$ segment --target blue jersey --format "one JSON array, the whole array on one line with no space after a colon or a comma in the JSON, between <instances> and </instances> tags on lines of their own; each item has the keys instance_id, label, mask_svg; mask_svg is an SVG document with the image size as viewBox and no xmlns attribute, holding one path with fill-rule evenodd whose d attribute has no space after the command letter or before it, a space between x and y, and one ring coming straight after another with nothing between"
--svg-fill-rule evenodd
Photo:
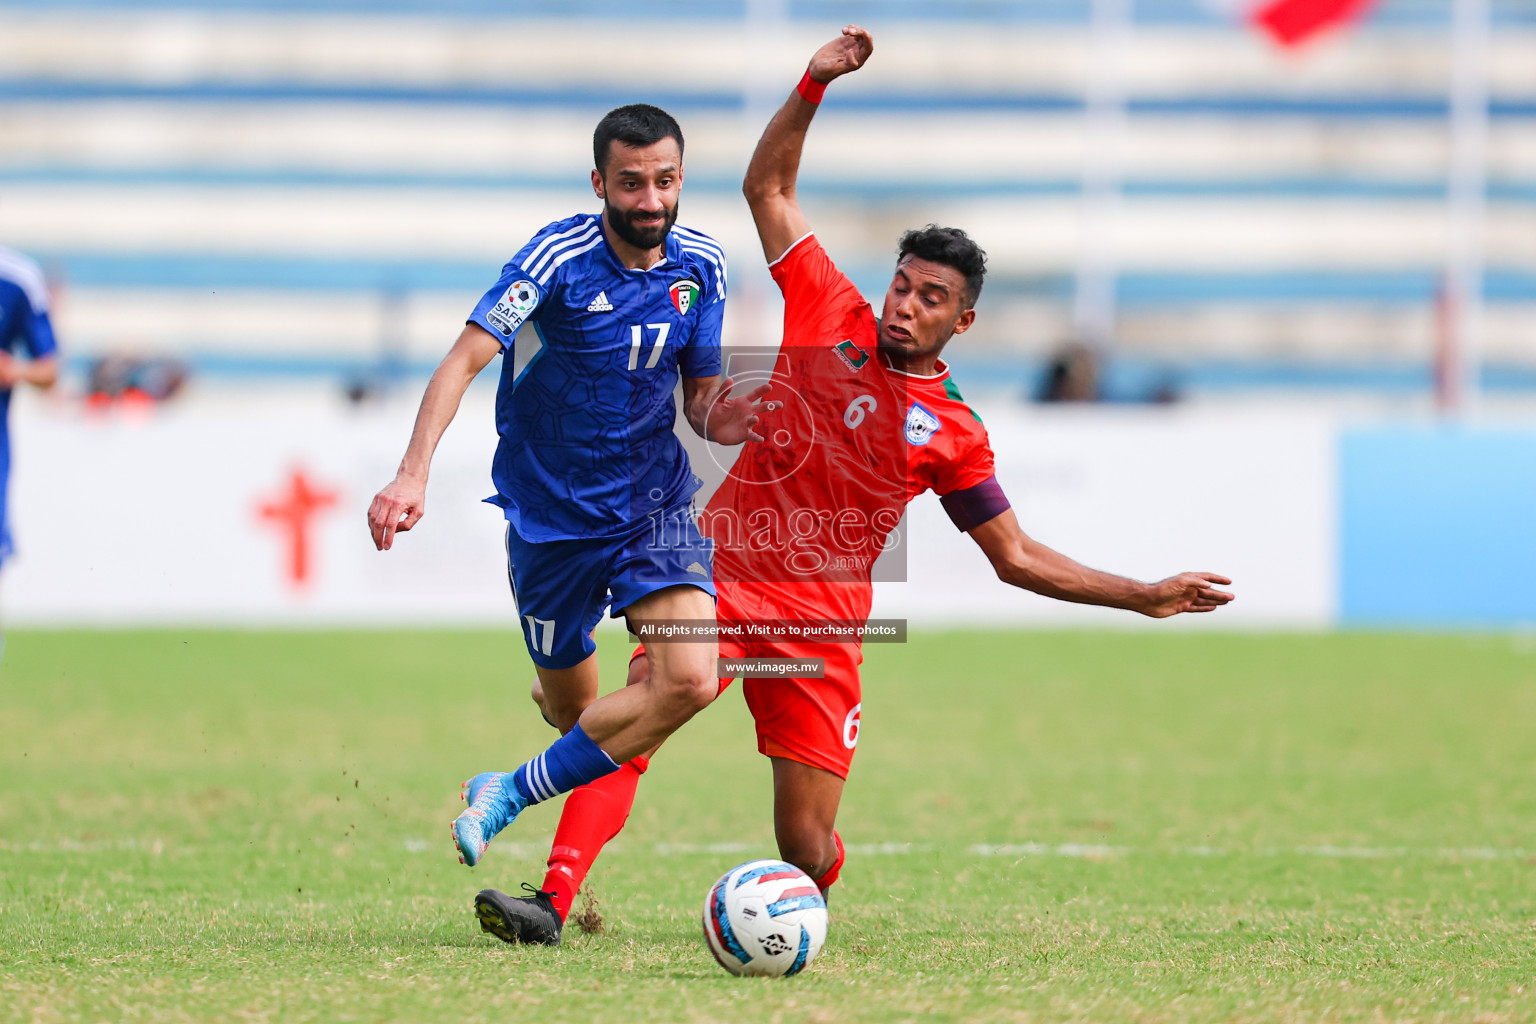
<instances>
[{"instance_id":1,"label":"blue jersey","mask_svg":"<svg viewBox=\"0 0 1536 1024\"><path fill-rule=\"evenodd\" d=\"M35 262L19 252L0 246L0 349L18 358L39 358L54 355L56 344L48 313L48 294L43 274ZM0 389L0 561L9 556L11 548L5 505L10 459L8 417L11 389Z\"/></svg>"},{"instance_id":2,"label":"blue jersey","mask_svg":"<svg viewBox=\"0 0 1536 1024\"><path fill-rule=\"evenodd\" d=\"M48 313L49 297L43 274L35 261L16 251L0 245L0 350L22 359L46 357L55 354L56 344ZM11 395L10 389L0 389L0 440L7 436L8 409Z\"/></svg>"},{"instance_id":3,"label":"blue jersey","mask_svg":"<svg viewBox=\"0 0 1536 1024\"><path fill-rule=\"evenodd\" d=\"M496 407L499 442L493 465L494 498L520 536L531 542L612 536L630 532L651 516L687 500L700 486L674 430L678 376L707 377L720 373L720 339L726 289L726 261L720 246L707 236L677 225L667 234L664 260L644 272L623 267L607 241L599 214L583 214L546 226L507 263L497 284L479 301L470 319L503 342L503 364Z\"/></svg>"}]
</instances>

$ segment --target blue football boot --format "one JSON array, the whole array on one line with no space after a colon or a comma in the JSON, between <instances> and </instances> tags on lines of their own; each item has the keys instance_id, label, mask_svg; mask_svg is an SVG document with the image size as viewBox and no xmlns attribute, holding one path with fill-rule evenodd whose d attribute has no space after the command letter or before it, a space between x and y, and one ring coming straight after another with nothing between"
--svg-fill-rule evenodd
<instances>
[{"instance_id":1,"label":"blue football boot","mask_svg":"<svg viewBox=\"0 0 1536 1024\"><path fill-rule=\"evenodd\" d=\"M510 772L484 772L465 782L462 794L469 806L453 821L451 830L463 864L473 867L481 859L491 839L515 819L528 804L527 799L518 789Z\"/></svg>"}]
</instances>

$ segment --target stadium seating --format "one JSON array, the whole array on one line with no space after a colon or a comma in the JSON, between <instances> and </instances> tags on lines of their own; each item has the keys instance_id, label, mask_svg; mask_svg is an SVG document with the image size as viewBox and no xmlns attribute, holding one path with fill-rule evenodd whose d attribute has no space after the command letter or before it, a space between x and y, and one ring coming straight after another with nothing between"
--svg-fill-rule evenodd
<instances>
[{"instance_id":1,"label":"stadium seating","mask_svg":"<svg viewBox=\"0 0 1536 1024\"><path fill-rule=\"evenodd\" d=\"M805 158L803 194L811 219L836 257L877 302L900 229L932 220L969 228L993 256L983 316L958 358L1000 368L991 381L1009 389L1070 333L1071 287L1083 240L1079 193L1085 154L1082 100L1094 58L1083 3L997 0L941 5L818 2L669 5L670 17L639 20L617 2L516 4L288 0L99 3L6 2L0 44L0 241L37 254L61 283L59 329L76 357L135 351L181 356L201 374L340 375L383 363L410 371L429 367L501 264L541 223L593 204L586 182L591 124L611 105L644 98L674 110L689 136L683 221L720 237L732 255L736 297L728 329L734 342L776 341L776 303L737 187L756 132L831 26L862 18L880 46L867 72L833 87ZM1445 3L1386 0L1366 24L1291 54L1191 3L1143 2L1121 74L1130 101L1117 163L1123 185L1112 236L1122 314L1115 349L1128 365L1174 363L1211 388L1335 381L1375 387L1420 386L1430 359L1446 240ZM1522 386L1536 380L1536 55L1536 17L1514 2L1495 5L1486 354L1495 372Z\"/></svg>"}]
</instances>

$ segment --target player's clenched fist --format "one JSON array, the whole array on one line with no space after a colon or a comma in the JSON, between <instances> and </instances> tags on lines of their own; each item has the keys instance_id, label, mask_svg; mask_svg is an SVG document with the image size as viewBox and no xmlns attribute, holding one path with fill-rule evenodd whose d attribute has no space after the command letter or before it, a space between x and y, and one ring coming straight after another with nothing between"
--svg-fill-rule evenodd
<instances>
[{"instance_id":1,"label":"player's clenched fist","mask_svg":"<svg viewBox=\"0 0 1536 1024\"><path fill-rule=\"evenodd\" d=\"M873 52L873 38L867 31L855 25L849 25L843 29L841 35L819 49L812 58L808 68L811 77L816 81L824 84L862 67Z\"/></svg>"},{"instance_id":2,"label":"player's clenched fist","mask_svg":"<svg viewBox=\"0 0 1536 1024\"><path fill-rule=\"evenodd\" d=\"M377 549L382 551L391 549L395 532L409 531L424 515L425 493L425 484L398 477L374 497L369 510L368 517L371 534Z\"/></svg>"}]
</instances>

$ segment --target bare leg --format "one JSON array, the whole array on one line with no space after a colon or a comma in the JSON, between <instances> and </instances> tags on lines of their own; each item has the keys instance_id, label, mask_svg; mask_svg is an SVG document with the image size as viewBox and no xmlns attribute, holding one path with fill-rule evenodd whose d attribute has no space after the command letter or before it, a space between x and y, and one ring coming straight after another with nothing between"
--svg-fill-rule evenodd
<instances>
[{"instance_id":1,"label":"bare leg","mask_svg":"<svg viewBox=\"0 0 1536 1024\"><path fill-rule=\"evenodd\" d=\"M533 700L538 705L545 720L564 734L570 731L586 708L596 700L599 685L597 658L595 653L574 667L563 669L551 669L535 666L537 675L532 691Z\"/></svg>"},{"instance_id":2,"label":"bare leg","mask_svg":"<svg viewBox=\"0 0 1536 1024\"><path fill-rule=\"evenodd\" d=\"M717 649L715 642L647 642L649 670L642 679L594 701L579 716L583 732L618 764L655 749L669 735L715 699L719 692L716 661ZM714 599L696 587L681 585L658 591L624 609L633 629L659 620L714 620Z\"/></svg>"},{"instance_id":3,"label":"bare leg","mask_svg":"<svg viewBox=\"0 0 1536 1024\"><path fill-rule=\"evenodd\" d=\"M567 670L549 670L537 668L538 675L532 687L531 696L546 721L565 735L574 726L587 706L593 703L598 687L596 655L579 665ZM646 682L649 675L649 658L644 652L630 660L626 681L626 687ZM562 692L569 695L564 703L552 701L547 695ZM590 669L590 681L583 675L579 678L566 678L565 673L583 673ZM654 756L660 744L643 753L646 758ZM579 700L578 694L587 694L586 700ZM546 679L552 682L546 690Z\"/></svg>"},{"instance_id":4,"label":"bare leg","mask_svg":"<svg viewBox=\"0 0 1536 1024\"><path fill-rule=\"evenodd\" d=\"M650 676L650 663L648 655L642 652L632 659L629 664L626 686L633 686L643 682ZM644 758L649 759L655 756L661 744L657 744L644 753Z\"/></svg>"},{"instance_id":5,"label":"bare leg","mask_svg":"<svg viewBox=\"0 0 1536 1024\"><path fill-rule=\"evenodd\" d=\"M833 867L839 857L833 831L845 780L831 772L785 758L773 757L772 761L774 782L774 825L781 858L806 872L811 878L820 881Z\"/></svg>"},{"instance_id":6,"label":"bare leg","mask_svg":"<svg viewBox=\"0 0 1536 1024\"><path fill-rule=\"evenodd\" d=\"M650 672L622 689L592 701L596 688L596 660L590 657L570 671L541 672L536 698L549 720L564 734L545 751L510 773L483 773L483 784L466 792L470 805L453 822L453 836L462 861L473 868L491 840L526 807L610 775L629 762L651 750L719 694L713 636L706 643L658 643L649 652ZM713 598L694 586L677 585L652 593L623 610L635 628L661 620L704 620L713 634Z\"/></svg>"}]
</instances>

